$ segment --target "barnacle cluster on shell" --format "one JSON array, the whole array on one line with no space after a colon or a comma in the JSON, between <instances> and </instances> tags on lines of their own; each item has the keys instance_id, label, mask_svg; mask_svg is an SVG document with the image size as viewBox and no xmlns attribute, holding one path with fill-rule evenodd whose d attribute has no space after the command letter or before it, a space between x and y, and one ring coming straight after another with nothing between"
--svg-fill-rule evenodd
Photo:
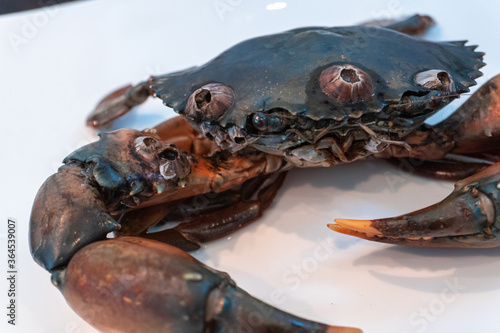
<instances>
[{"instance_id":1,"label":"barnacle cluster on shell","mask_svg":"<svg viewBox=\"0 0 500 333\"><path fill-rule=\"evenodd\" d=\"M373 85L370 76L364 71L354 66L347 64L343 65L334 65L327 68L322 71L319 77L319 83L323 93L340 103L352 103L362 101L366 101L370 99L373 93Z\"/></svg>"},{"instance_id":2,"label":"barnacle cluster on shell","mask_svg":"<svg viewBox=\"0 0 500 333\"><path fill-rule=\"evenodd\" d=\"M218 146L225 150L228 150L232 152L235 152L243 148L249 144L257 140L257 137L253 137L248 134L245 130L240 128L236 126L232 126L228 129L223 128L217 125L203 123L199 126L203 134L203 135L215 141Z\"/></svg>"},{"instance_id":3,"label":"barnacle cluster on shell","mask_svg":"<svg viewBox=\"0 0 500 333\"><path fill-rule=\"evenodd\" d=\"M152 162L154 164L158 164L159 171L163 178L167 180L170 179L181 179L187 176L190 172L190 164L184 152L180 151L175 145L169 145L165 147L155 138L147 136L141 136L136 138L135 145L136 152L148 161Z\"/></svg>"}]
</instances>

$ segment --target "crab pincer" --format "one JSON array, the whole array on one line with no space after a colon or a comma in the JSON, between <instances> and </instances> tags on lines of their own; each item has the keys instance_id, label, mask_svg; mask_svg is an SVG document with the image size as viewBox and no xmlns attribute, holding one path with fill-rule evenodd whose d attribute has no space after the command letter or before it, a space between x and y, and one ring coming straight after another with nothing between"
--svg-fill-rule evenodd
<instances>
[{"instance_id":1,"label":"crab pincer","mask_svg":"<svg viewBox=\"0 0 500 333\"><path fill-rule=\"evenodd\" d=\"M449 196L439 203L411 213L391 218L371 220L358 220L336 219L334 224L328 225L332 230L370 240L394 244L402 244L415 246L481 248L496 247L500 245L500 193L500 163L496 163L480 172L455 184L455 189Z\"/></svg>"},{"instance_id":2,"label":"crab pincer","mask_svg":"<svg viewBox=\"0 0 500 333\"><path fill-rule=\"evenodd\" d=\"M360 329L329 326L300 318L277 309L253 297L235 285L227 274L207 267L184 252L172 246L155 241L133 237L121 237L114 239L90 244L75 255L66 269L53 272L52 281L64 295L69 305L88 322L101 331L138 332L297 332L360 333Z\"/></svg>"}]
</instances>

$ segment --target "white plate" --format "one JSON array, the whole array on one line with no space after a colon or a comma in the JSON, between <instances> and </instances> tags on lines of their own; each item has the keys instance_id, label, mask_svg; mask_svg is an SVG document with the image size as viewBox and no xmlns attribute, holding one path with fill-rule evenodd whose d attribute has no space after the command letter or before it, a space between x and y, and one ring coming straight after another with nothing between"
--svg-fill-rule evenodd
<instances>
[{"instance_id":1,"label":"white plate","mask_svg":"<svg viewBox=\"0 0 500 333\"><path fill-rule=\"evenodd\" d=\"M55 172L64 156L83 144L96 139L95 134L84 126L85 117L103 95L123 84L143 80L150 74L159 74L201 64L237 42L252 37L310 25L348 25L372 19L398 17L418 12L432 15L440 23L426 37L433 40L470 40L486 53L483 83L500 71L500 49L498 40L500 4L491 2L441 1L400 2L396 1L286 1L286 8L269 10L270 1L202 0L188 1L88 1L0 17L0 97L2 149L0 205L1 230L0 269L6 271L6 219L12 217L18 220L18 243L17 322L15 327L6 323L6 278L0 278L1 332L96 332L68 307L59 292L50 283L49 274L32 262L27 243L29 214L35 193L46 177ZM498 332L500 325L497 306L500 295L498 249L485 250L419 249L392 246L359 240L332 232L325 226L337 217L360 218L391 216L420 208L444 198L452 189L452 183L434 181L415 176L381 162L361 162L334 168L292 171L273 205L261 220L226 239L211 243L194 255L210 266L228 272L238 284L252 294L297 315L332 324L360 327L367 332ZM173 114L157 100L151 100L126 117L120 124L140 128L152 126ZM457 108L459 101L444 109L445 114Z\"/></svg>"}]
</instances>

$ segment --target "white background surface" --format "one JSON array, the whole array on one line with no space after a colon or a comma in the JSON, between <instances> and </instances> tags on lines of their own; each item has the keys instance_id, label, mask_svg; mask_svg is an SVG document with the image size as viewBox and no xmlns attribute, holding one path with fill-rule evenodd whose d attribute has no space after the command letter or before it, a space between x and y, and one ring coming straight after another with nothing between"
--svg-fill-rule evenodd
<instances>
[{"instance_id":1,"label":"white background surface","mask_svg":"<svg viewBox=\"0 0 500 333\"><path fill-rule=\"evenodd\" d=\"M203 1L91 1L0 17L0 134L2 141L0 171L0 270L6 272L6 221L9 216L18 220L18 319L15 327L6 324L7 287L3 272L0 277L0 332L90 333L95 331L71 311L60 294L50 283L49 274L32 262L27 241L29 215L35 193L44 180L57 169L65 155L97 137L84 124L85 117L103 95L123 84L143 80L150 74L159 74L203 63L235 43L247 38L307 25L348 25L376 18L396 17L417 12L430 14L440 23L426 37L435 40L469 40L486 52L483 82L500 72L499 20L500 4L486 1L400 1L288 1L285 9L270 11L265 8L272 1L228 0ZM195 256L214 268L228 272L239 285L258 298L277 303L282 309L302 316L331 324L361 327L367 332L500 332L499 301L500 249L483 250L419 249L392 246L359 240L332 232L325 226L337 217L361 219L396 215L423 207L441 199L451 191L452 183L437 182L403 173L381 161L356 163L328 169L291 171L274 204L262 219L227 239L209 244ZM154 125L172 114L159 100L150 100L117 125L142 128ZM442 294L449 284L461 286L456 294L448 292L443 303ZM463 99L444 110L451 113Z\"/></svg>"}]
</instances>

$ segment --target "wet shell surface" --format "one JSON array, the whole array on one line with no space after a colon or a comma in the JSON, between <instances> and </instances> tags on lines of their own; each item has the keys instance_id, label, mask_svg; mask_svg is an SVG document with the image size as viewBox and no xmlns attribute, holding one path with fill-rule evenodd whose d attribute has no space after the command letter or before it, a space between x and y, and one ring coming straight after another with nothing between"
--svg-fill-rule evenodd
<instances>
[{"instance_id":1,"label":"wet shell surface","mask_svg":"<svg viewBox=\"0 0 500 333\"><path fill-rule=\"evenodd\" d=\"M152 88L164 103L180 113L195 114L199 113L215 118L221 127L239 126L243 129L249 113L279 108L287 110L293 115L301 115L314 120L327 119L341 120L368 113L378 113L389 103L397 103L410 92L420 93L427 90L414 79L416 74L435 69L445 71L453 80L457 95L468 91L468 87L475 84L474 79L481 75L479 68L483 66L482 57L483 53L475 51L475 46L465 46L463 42L433 42L409 36L387 29L355 26L351 27L327 28L318 27L296 29L287 32L250 39L234 46L204 65L152 78ZM320 75L326 68L353 66L359 78L364 77L363 71L370 78L373 90L371 95L368 83L356 91L345 93L346 88L335 94L330 87L320 86ZM195 103L191 94L215 82L230 88L234 94L234 103L226 102L220 104L230 108L224 112ZM356 101L356 108L346 106L344 101Z\"/></svg>"}]
</instances>

